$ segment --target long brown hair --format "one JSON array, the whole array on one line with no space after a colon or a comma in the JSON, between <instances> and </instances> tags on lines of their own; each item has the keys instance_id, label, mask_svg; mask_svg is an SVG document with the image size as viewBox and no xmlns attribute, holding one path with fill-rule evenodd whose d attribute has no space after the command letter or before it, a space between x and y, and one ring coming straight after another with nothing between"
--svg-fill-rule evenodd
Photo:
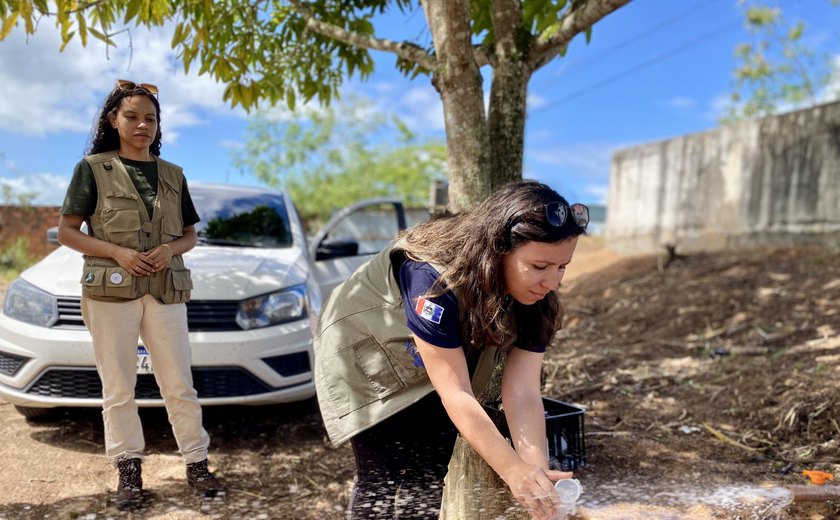
<instances>
[{"instance_id":1,"label":"long brown hair","mask_svg":"<svg viewBox=\"0 0 840 520\"><path fill-rule=\"evenodd\" d=\"M502 265L502 256L531 241L554 243L586 233L585 229L580 227L570 217L562 226L556 227L548 223L544 211L538 211L550 202L559 202L568 206L568 202L550 187L538 182L525 180L507 184L496 191L475 208L468 212L420 224L404 232L406 255L413 260L431 262L444 266L440 276L441 286L432 289L431 297L450 288L460 295L459 304L470 311L462 313L462 337L465 345L474 349L486 346L507 344L511 337L522 345L548 345L558 327L561 309L556 293L552 292L534 305L521 305L507 297Z\"/></svg>"},{"instance_id":2,"label":"long brown hair","mask_svg":"<svg viewBox=\"0 0 840 520\"><path fill-rule=\"evenodd\" d=\"M86 155L116 150L120 149L120 140L118 132L111 124L108 118L109 114L117 112L123 99L134 96L146 96L151 100L156 110L157 132L150 146L150 155L159 156L160 152L162 135L160 126L161 120L161 114L160 105L157 97L138 85L132 89L122 89L116 86L108 96L98 114L90 139L91 143L87 150Z\"/></svg>"}]
</instances>

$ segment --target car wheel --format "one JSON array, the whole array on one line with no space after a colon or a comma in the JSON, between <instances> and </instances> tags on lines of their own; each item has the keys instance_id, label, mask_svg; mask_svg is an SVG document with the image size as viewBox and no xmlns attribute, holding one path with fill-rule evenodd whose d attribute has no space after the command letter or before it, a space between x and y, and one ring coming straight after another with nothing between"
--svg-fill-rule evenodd
<instances>
[{"instance_id":1,"label":"car wheel","mask_svg":"<svg viewBox=\"0 0 840 520\"><path fill-rule=\"evenodd\" d=\"M14 407L16 411L25 417L29 419L44 419L50 417L55 412L55 408L48 408L28 407L15 405Z\"/></svg>"}]
</instances>

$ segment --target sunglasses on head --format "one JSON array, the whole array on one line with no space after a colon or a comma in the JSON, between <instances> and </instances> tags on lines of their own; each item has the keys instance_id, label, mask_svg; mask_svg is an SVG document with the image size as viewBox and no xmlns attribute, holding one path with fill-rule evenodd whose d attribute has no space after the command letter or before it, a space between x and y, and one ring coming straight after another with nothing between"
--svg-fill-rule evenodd
<instances>
[{"instance_id":1,"label":"sunglasses on head","mask_svg":"<svg viewBox=\"0 0 840 520\"><path fill-rule=\"evenodd\" d=\"M577 203L568 206L558 201L546 203L543 207L538 207L531 210L527 210L518 214L513 218L512 222L517 223L527 213L531 211L544 211L547 223L553 227L562 227L566 222L570 214L573 220L578 227L585 229L589 222L589 209L585 204Z\"/></svg>"},{"instance_id":2,"label":"sunglasses on head","mask_svg":"<svg viewBox=\"0 0 840 520\"><path fill-rule=\"evenodd\" d=\"M158 86L148 83L136 83L132 81L128 80L118 79L116 81L116 85L120 90L125 91L132 91L137 89L141 89L149 93L149 94L157 96L159 92Z\"/></svg>"},{"instance_id":3,"label":"sunglasses on head","mask_svg":"<svg viewBox=\"0 0 840 520\"><path fill-rule=\"evenodd\" d=\"M554 227L559 227L563 226L567 219L570 213L576 225L584 229L586 228L589 222L589 209L585 204L577 203L567 206L559 202L552 202L545 205L545 212L547 221Z\"/></svg>"}]
</instances>

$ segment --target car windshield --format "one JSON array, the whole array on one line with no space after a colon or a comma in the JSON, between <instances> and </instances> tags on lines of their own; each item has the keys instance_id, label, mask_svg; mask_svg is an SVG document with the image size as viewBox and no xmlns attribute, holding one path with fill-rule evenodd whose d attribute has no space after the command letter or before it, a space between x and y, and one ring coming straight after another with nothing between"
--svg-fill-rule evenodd
<instances>
[{"instance_id":1,"label":"car windshield","mask_svg":"<svg viewBox=\"0 0 840 520\"><path fill-rule=\"evenodd\" d=\"M247 191L210 189L202 186L190 186L190 194L201 221L195 225L199 243L225 246L273 248L290 247L292 243L292 238L286 205L282 196L278 194Z\"/></svg>"}]
</instances>

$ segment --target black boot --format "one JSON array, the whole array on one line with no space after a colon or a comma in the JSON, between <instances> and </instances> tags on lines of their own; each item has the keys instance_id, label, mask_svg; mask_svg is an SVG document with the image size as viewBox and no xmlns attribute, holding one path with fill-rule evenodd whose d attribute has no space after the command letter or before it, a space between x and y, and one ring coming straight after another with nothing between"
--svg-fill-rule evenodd
<instances>
[{"instance_id":1,"label":"black boot","mask_svg":"<svg viewBox=\"0 0 840 520\"><path fill-rule=\"evenodd\" d=\"M207 459L199 462L187 464L186 469L186 475L189 486L205 496L215 496L221 489L219 482L209 470Z\"/></svg>"},{"instance_id":2,"label":"black boot","mask_svg":"<svg viewBox=\"0 0 840 520\"><path fill-rule=\"evenodd\" d=\"M138 458L132 458L118 460L117 465L119 472L119 480L116 495L117 508L121 510L132 510L137 509L141 506L142 500L142 489L141 460Z\"/></svg>"}]
</instances>

